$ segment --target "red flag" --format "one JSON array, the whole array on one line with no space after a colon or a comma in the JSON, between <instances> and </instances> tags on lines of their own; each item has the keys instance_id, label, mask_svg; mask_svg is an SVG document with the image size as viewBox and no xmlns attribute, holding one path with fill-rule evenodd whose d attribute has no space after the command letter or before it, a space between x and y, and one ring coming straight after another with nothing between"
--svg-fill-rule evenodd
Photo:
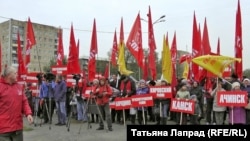
<instances>
[{"instance_id":1,"label":"red flag","mask_svg":"<svg viewBox=\"0 0 250 141\"><path fill-rule=\"evenodd\" d=\"M2 51L1 40L0 43L0 73L2 73Z\"/></svg>"},{"instance_id":2,"label":"red flag","mask_svg":"<svg viewBox=\"0 0 250 141\"><path fill-rule=\"evenodd\" d=\"M79 59L79 52L80 42L78 38L77 47L77 55Z\"/></svg>"},{"instance_id":3,"label":"red flag","mask_svg":"<svg viewBox=\"0 0 250 141\"><path fill-rule=\"evenodd\" d=\"M181 56L179 60L179 63L182 63L186 61L189 63L191 62L191 54L185 54Z\"/></svg>"},{"instance_id":4,"label":"red flag","mask_svg":"<svg viewBox=\"0 0 250 141\"><path fill-rule=\"evenodd\" d=\"M59 29L58 34L58 38L59 36L58 41L57 54L58 54L57 57L57 65L62 65L63 64L64 54L63 44L62 37L62 29Z\"/></svg>"},{"instance_id":5,"label":"red flag","mask_svg":"<svg viewBox=\"0 0 250 141\"><path fill-rule=\"evenodd\" d=\"M217 47L217 54L220 55L220 38L218 38Z\"/></svg>"},{"instance_id":6,"label":"red flag","mask_svg":"<svg viewBox=\"0 0 250 141\"><path fill-rule=\"evenodd\" d=\"M36 43L35 37L32 25L30 18L28 18L26 33L26 49L25 60L26 68L26 72L28 72L28 67L30 63L30 52L32 51L30 51L33 45L37 44Z\"/></svg>"},{"instance_id":7,"label":"red flag","mask_svg":"<svg viewBox=\"0 0 250 141\"><path fill-rule=\"evenodd\" d=\"M147 63L148 65L148 60L146 56L144 59L144 65L143 74L143 78L144 80L148 80L148 67Z\"/></svg>"},{"instance_id":8,"label":"red flag","mask_svg":"<svg viewBox=\"0 0 250 141\"><path fill-rule=\"evenodd\" d=\"M117 55L118 51L117 42L116 29L114 33L113 45L111 55L111 64L114 66L118 65L117 64Z\"/></svg>"},{"instance_id":9,"label":"red flag","mask_svg":"<svg viewBox=\"0 0 250 141\"><path fill-rule=\"evenodd\" d=\"M20 37L19 33L18 31L17 38L17 43L18 47L17 45L18 60L18 80L22 80L22 77L27 74L25 67L25 65L23 59L22 51Z\"/></svg>"},{"instance_id":10,"label":"red flag","mask_svg":"<svg viewBox=\"0 0 250 141\"><path fill-rule=\"evenodd\" d=\"M109 63L107 63L105 69L105 71L103 75L105 78L109 78Z\"/></svg>"},{"instance_id":11,"label":"red flag","mask_svg":"<svg viewBox=\"0 0 250 141\"><path fill-rule=\"evenodd\" d=\"M93 81L91 80L95 79L96 69L96 58L95 58L97 53L98 53L97 43L97 39L96 24L95 20L94 18L93 28L91 42L90 53L88 65L88 73L89 81Z\"/></svg>"},{"instance_id":12,"label":"red flag","mask_svg":"<svg viewBox=\"0 0 250 141\"><path fill-rule=\"evenodd\" d=\"M176 64L177 56L177 48L176 37L176 33L175 31L174 36L172 42L171 48L171 52L172 64L176 65L174 64Z\"/></svg>"},{"instance_id":13,"label":"red flag","mask_svg":"<svg viewBox=\"0 0 250 141\"><path fill-rule=\"evenodd\" d=\"M82 95L84 95L87 87L87 81L85 69L83 69L82 72Z\"/></svg>"},{"instance_id":14,"label":"red flag","mask_svg":"<svg viewBox=\"0 0 250 141\"><path fill-rule=\"evenodd\" d=\"M242 56L242 52L243 48L242 41L242 31L241 14L240 1L238 0L238 6L236 14L236 23L235 40L235 58L241 58L241 62L235 62L235 73L237 74L238 78L242 79L242 61L243 63Z\"/></svg>"},{"instance_id":15,"label":"red flag","mask_svg":"<svg viewBox=\"0 0 250 141\"><path fill-rule=\"evenodd\" d=\"M192 35L193 33L192 42L192 58L194 58L198 56L200 56L201 49L200 46L199 31L198 33L196 18L195 14L194 12L193 23L193 31ZM190 72L194 73L192 75L197 82L199 78L199 75L196 74L199 74L199 66L194 63L192 63L192 71Z\"/></svg>"},{"instance_id":16,"label":"red flag","mask_svg":"<svg viewBox=\"0 0 250 141\"><path fill-rule=\"evenodd\" d=\"M149 7L149 12L147 16L148 16L148 38L149 54L148 61L150 72L151 72L152 80L156 80L157 71L156 70L155 55L156 44L155 43L154 33L152 21L151 12L150 5Z\"/></svg>"},{"instance_id":17,"label":"red flag","mask_svg":"<svg viewBox=\"0 0 250 141\"><path fill-rule=\"evenodd\" d=\"M69 54L68 58L67 69L67 73L70 74L80 74L81 70L80 71L80 66L78 56L77 48L75 40L73 25L71 25L70 38Z\"/></svg>"},{"instance_id":18,"label":"red flag","mask_svg":"<svg viewBox=\"0 0 250 141\"><path fill-rule=\"evenodd\" d=\"M143 56L142 39L141 22L140 14L138 13L137 17L132 28L127 41L126 45L131 54L133 55L137 62L140 68L143 69L143 60L144 54Z\"/></svg>"},{"instance_id":19,"label":"red flag","mask_svg":"<svg viewBox=\"0 0 250 141\"><path fill-rule=\"evenodd\" d=\"M124 35L123 22L123 18L121 18L120 32L119 42L120 46L123 44L124 40Z\"/></svg>"},{"instance_id":20,"label":"red flag","mask_svg":"<svg viewBox=\"0 0 250 141\"><path fill-rule=\"evenodd\" d=\"M209 39L209 35L208 31L206 17L205 19L203 32L202 43L203 55L205 55L210 54L211 50Z\"/></svg>"}]
</instances>

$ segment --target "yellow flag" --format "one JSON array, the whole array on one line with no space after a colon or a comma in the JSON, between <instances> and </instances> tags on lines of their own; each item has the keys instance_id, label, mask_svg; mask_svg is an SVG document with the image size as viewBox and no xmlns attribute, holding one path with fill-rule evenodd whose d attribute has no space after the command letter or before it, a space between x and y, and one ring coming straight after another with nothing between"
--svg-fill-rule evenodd
<instances>
[{"instance_id":1,"label":"yellow flag","mask_svg":"<svg viewBox=\"0 0 250 141\"><path fill-rule=\"evenodd\" d=\"M186 60L184 66L185 64L183 73L182 78L187 79L188 77L189 69L189 65L187 61Z\"/></svg>"},{"instance_id":2,"label":"yellow flag","mask_svg":"<svg viewBox=\"0 0 250 141\"><path fill-rule=\"evenodd\" d=\"M118 62L119 70L121 74L129 75L134 72L131 71L126 69L125 58L124 54L125 55L124 43L123 41L120 45L119 43L119 49L118 58Z\"/></svg>"},{"instance_id":3,"label":"yellow flag","mask_svg":"<svg viewBox=\"0 0 250 141\"><path fill-rule=\"evenodd\" d=\"M240 62L242 60L239 58L235 58L226 56L212 55L203 55L205 56L200 56L192 59L192 63L193 62L207 70L216 75L220 77L222 77L222 75L226 67L230 65L232 63L236 61Z\"/></svg>"},{"instance_id":4,"label":"yellow flag","mask_svg":"<svg viewBox=\"0 0 250 141\"><path fill-rule=\"evenodd\" d=\"M165 39L165 35L164 34L163 41L162 56L162 73L163 79L167 80L168 83L171 83L172 81L172 65L171 54L169 46L168 40Z\"/></svg>"}]
</instances>

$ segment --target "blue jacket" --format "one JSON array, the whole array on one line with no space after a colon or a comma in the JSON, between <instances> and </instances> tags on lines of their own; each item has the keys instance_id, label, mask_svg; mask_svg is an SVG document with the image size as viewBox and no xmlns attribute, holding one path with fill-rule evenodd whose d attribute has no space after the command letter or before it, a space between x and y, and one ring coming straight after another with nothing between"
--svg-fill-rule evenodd
<instances>
[{"instance_id":1,"label":"blue jacket","mask_svg":"<svg viewBox=\"0 0 250 141\"><path fill-rule=\"evenodd\" d=\"M56 84L54 90L54 95L55 101L61 102L65 102L66 100L66 95L67 89L66 82L65 81L61 81L57 83Z\"/></svg>"},{"instance_id":2,"label":"blue jacket","mask_svg":"<svg viewBox=\"0 0 250 141\"><path fill-rule=\"evenodd\" d=\"M43 81L40 87L40 98L54 98L54 92L55 82L52 81L51 83L46 83L48 82Z\"/></svg>"}]
</instances>

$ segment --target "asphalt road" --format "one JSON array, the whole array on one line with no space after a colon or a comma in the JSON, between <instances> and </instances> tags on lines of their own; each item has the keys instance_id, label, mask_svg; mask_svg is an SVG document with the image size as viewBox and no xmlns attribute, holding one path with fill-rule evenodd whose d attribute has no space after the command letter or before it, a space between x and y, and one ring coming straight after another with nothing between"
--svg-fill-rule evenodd
<instances>
[{"instance_id":1,"label":"asphalt road","mask_svg":"<svg viewBox=\"0 0 250 141\"><path fill-rule=\"evenodd\" d=\"M56 126L57 121L56 117L53 118L53 122L50 126L50 124L42 124L40 127L40 120L38 121L38 125L36 126L27 124L27 119L24 119L24 124L25 128L24 133L24 141L85 141L83 140L90 141L100 141L98 140L105 141L126 141L127 139L126 135L127 129L125 128L127 127L122 124L113 123L113 131L99 130L95 130L99 127L99 123L90 123L92 124L85 123L81 123L73 119L71 120L70 129L65 126ZM175 122L169 120L167 124L172 125L170 124L175 124ZM205 124L205 120L201 120L201 124ZM155 124L154 122L150 122L147 124ZM92 128L88 128L90 127L87 125L91 125ZM131 122L129 121L126 123L128 124Z\"/></svg>"}]
</instances>

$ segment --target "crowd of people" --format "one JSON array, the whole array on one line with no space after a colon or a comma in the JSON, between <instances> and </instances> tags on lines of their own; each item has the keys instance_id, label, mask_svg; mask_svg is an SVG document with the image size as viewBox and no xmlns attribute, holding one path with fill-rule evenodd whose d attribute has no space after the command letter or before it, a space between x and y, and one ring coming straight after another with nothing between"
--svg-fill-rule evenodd
<instances>
[{"instance_id":1,"label":"crowd of people","mask_svg":"<svg viewBox=\"0 0 250 141\"><path fill-rule=\"evenodd\" d=\"M43 119L43 124L52 124L53 114L57 113L57 121L55 125L60 126L66 125L69 119L75 117L76 120L83 122L98 122L99 126L96 130L104 130L106 126L109 131L113 131L112 124L125 124L123 123L145 125L151 122L157 125L168 125L167 121L172 120L178 125L200 125L203 118L206 125L226 125L224 124L234 125L238 124L243 125L250 125L250 106L249 102L250 96L250 79L245 77L241 81L234 73L229 80L218 78L206 78L199 82L182 79L178 80L178 84L173 89L172 98L189 100L194 100L194 114L181 113L170 111L171 102L171 98L157 98L153 100L154 105L147 107L139 107L122 110L110 109L110 102L115 100L118 97L130 97L134 95L138 95L149 94L151 86L172 86L165 80L154 81L141 79L137 82L129 76L122 74L119 79L114 75L109 78L102 77L95 79L91 82L87 82L85 86L80 87L76 84L73 88L67 86L65 79L62 75L58 74L52 80L43 75L39 78L39 96L33 96L28 84L24 84L25 88L21 85L17 83L17 73L15 67L6 67L0 82L0 120L0 139L15 138L22 141L22 114L26 115L30 123L33 123L33 116L37 116ZM247 106L221 106L218 104L217 95L219 91L243 91L247 92L248 100ZM86 87L91 87L90 97L84 97L83 93ZM89 110L90 105L96 107ZM11 115L14 117L7 118ZM212 86L207 88L207 85ZM10 96L14 98L9 99Z\"/></svg>"}]
</instances>

